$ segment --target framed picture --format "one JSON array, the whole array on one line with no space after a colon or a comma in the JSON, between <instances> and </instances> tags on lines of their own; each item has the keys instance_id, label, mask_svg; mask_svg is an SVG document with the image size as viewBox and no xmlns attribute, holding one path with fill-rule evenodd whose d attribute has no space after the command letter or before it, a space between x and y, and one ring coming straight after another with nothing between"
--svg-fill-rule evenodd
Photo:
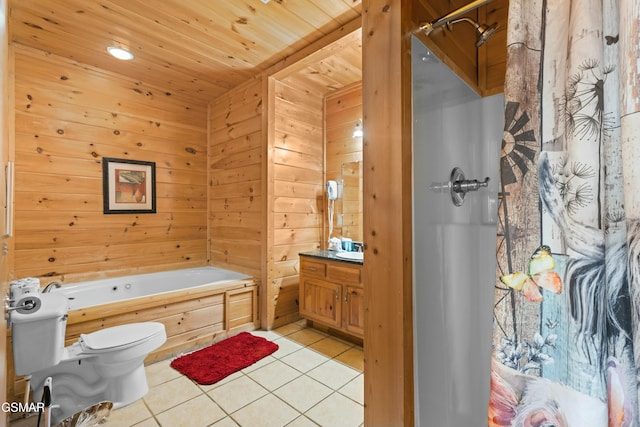
<instances>
[{"instance_id":1,"label":"framed picture","mask_svg":"<svg viewBox=\"0 0 640 427\"><path fill-rule=\"evenodd\" d=\"M132 213L156 213L155 184L155 163L142 161L110 158L104 157L103 162L103 205L105 214Z\"/></svg>"}]
</instances>

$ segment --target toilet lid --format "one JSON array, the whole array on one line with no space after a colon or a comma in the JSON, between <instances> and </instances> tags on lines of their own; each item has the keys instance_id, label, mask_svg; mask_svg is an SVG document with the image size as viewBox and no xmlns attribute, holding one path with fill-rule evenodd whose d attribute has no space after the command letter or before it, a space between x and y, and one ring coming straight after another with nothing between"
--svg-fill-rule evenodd
<instances>
[{"instance_id":1,"label":"toilet lid","mask_svg":"<svg viewBox=\"0 0 640 427\"><path fill-rule=\"evenodd\" d=\"M130 345L145 340L158 333L164 331L164 325L157 322L143 322L139 323L127 324L103 329L89 334L81 334L80 339L82 346L85 350L90 350L99 351L121 346Z\"/></svg>"}]
</instances>

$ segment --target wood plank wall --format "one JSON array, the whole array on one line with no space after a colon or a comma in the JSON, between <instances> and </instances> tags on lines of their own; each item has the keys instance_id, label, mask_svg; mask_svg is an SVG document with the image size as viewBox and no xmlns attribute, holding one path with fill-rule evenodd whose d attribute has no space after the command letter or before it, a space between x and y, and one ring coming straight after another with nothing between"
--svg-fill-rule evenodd
<instances>
[{"instance_id":1,"label":"wood plank wall","mask_svg":"<svg viewBox=\"0 0 640 427\"><path fill-rule=\"evenodd\" d=\"M116 275L207 265L206 122L206 106L173 94L166 88L158 88L47 53L15 45L16 188L15 197L15 277L36 276L48 280L74 281ZM155 162L157 179L157 214L103 214L102 179L102 156Z\"/></svg>"},{"instance_id":2,"label":"wood plank wall","mask_svg":"<svg viewBox=\"0 0 640 427\"><path fill-rule=\"evenodd\" d=\"M323 95L295 85L284 80L274 80L274 113L273 126L274 134L269 143L269 149L272 174L268 179L268 185L273 186L273 200L270 214L272 223L272 247L267 248L269 269L267 297L268 322L275 327L288 323L299 318L298 300L299 270L299 252L313 250L321 248L323 218L325 213L324 198Z\"/></svg>"},{"instance_id":3,"label":"wood plank wall","mask_svg":"<svg viewBox=\"0 0 640 427\"><path fill-rule=\"evenodd\" d=\"M6 176L4 172L8 161L13 161L13 81L14 77L13 68L13 57L10 51L8 18L9 8L6 0L0 0L0 110L2 114L0 118L0 189L6 188ZM13 237L5 235L6 227L6 216L7 210L11 211L13 207L7 204L6 191L1 191L0 196L0 231L0 243L2 247L0 251L0 295L8 295L11 268L13 257ZM7 380L6 360L7 356L6 334L7 330L6 322L0 322L0 402L7 402L6 384ZM7 426L8 413L3 412L0 416L0 426Z\"/></svg>"},{"instance_id":4,"label":"wood plank wall","mask_svg":"<svg viewBox=\"0 0 640 427\"><path fill-rule=\"evenodd\" d=\"M321 217L324 211L323 202L318 202L324 188L323 151L318 156L321 172L317 174L317 167L306 165L322 145L322 135L318 140L317 146L301 139L296 130L288 130L280 141L276 141L276 102L290 110L280 113L280 129L286 129L285 117L301 117L313 105L311 117L322 116L322 93L312 96L296 87L295 73L305 70L308 65L326 58L335 50L334 43L341 47L342 37L354 37L352 33L359 28L360 20L356 19L332 33L285 59L254 78L209 103L209 234L212 265L234 269L261 279L262 284L259 298L261 327L269 329L299 317L297 302L297 273L292 274L292 265L297 263L298 251L319 248L322 231ZM309 211L285 213L286 203L293 203L297 209L306 204ZM293 180L286 175L296 168ZM294 149L289 148L299 144L307 146ZM314 171L315 176L310 182L309 173ZM302 122L302 130L309 127Z\"/></svg>"},{"instance_id":5,"label":"wood plank wall","mask_svg":"<svg viewBox=\"0 0 640 427\"><path fill-rule=\"evenodd\" d=\"M263 195L264 137L263 121L264 111L263 78L259 77L242 85L210 103L209 111L210 131L208 154L209 184L209 218L211 258L212 265L237 271L263 279L262 249L265 244L265 199Z\"/></svg>"},{"instance_id":6,"label":"wood plank wall","mask_svg":"<svg viewBox=\"0 0 640 427\"><path fill-rule=\"evenodd\" d=\"M325 114L326 174L327 180L335 180L344 179L344 189L342 199L337 200L335 210L343 215L341 225L335 218L333 236L343 236L348 237L355 241L362 241L362 209L363 205L362 170L362 137L353 138L353 130L358 120L362 120L362 82L356 83L327 95L324 101ZM350 164L358 161L360 168L349 168L343 171L343 164ZM324 233L325 237L324 241L328 241L328 220L324 217Z\"/></svg>"}]
</instances>

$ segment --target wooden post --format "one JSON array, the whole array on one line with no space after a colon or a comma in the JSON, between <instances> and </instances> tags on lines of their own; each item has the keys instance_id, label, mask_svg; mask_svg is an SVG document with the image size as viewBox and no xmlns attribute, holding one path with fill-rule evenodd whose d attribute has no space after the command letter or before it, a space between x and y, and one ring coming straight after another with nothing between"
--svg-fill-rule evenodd
<instances>
[{"instance_id":1,"label":"wooden post","mask_svg":"<svg viewBox=\"0 0 640 427\"><path fill-rule=\"evenodd\" d=\"M364 231L365 251L364 272L365 294L365 426L408 426L414 424L412 303L412 226L411 111L411 38L408 30L411 20L411 6L409 1L363 0L363 107L364 137L363 150L364 184Z\"/></svg>"}]
</instances>

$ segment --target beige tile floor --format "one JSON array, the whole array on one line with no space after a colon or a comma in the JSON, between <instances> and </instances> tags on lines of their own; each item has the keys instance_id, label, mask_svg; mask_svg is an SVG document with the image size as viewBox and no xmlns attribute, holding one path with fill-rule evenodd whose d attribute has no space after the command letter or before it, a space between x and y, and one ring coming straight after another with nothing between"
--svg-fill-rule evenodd
<instances>
[{"instance_id":1,"label":"beige tile floor","mask_svg":"<svg viewBox=\"0 0 640 427\"><path fill-rule=\"evenodd\" d=\"M363 425L363 353L362 348L305 326L305 321L299 321L272 331L253 331L252 333L273 341L279 345L279 350L248 368L236 373L213 385L205 386L198 385L176 371L169 366L170 359L147 366L147 374L150 390L142 400L113 412L104 426L109 427L204 427L208 426L223 427L231 426L270 427L288 426L357 427Z\"/></svg>"}]
</instances>

